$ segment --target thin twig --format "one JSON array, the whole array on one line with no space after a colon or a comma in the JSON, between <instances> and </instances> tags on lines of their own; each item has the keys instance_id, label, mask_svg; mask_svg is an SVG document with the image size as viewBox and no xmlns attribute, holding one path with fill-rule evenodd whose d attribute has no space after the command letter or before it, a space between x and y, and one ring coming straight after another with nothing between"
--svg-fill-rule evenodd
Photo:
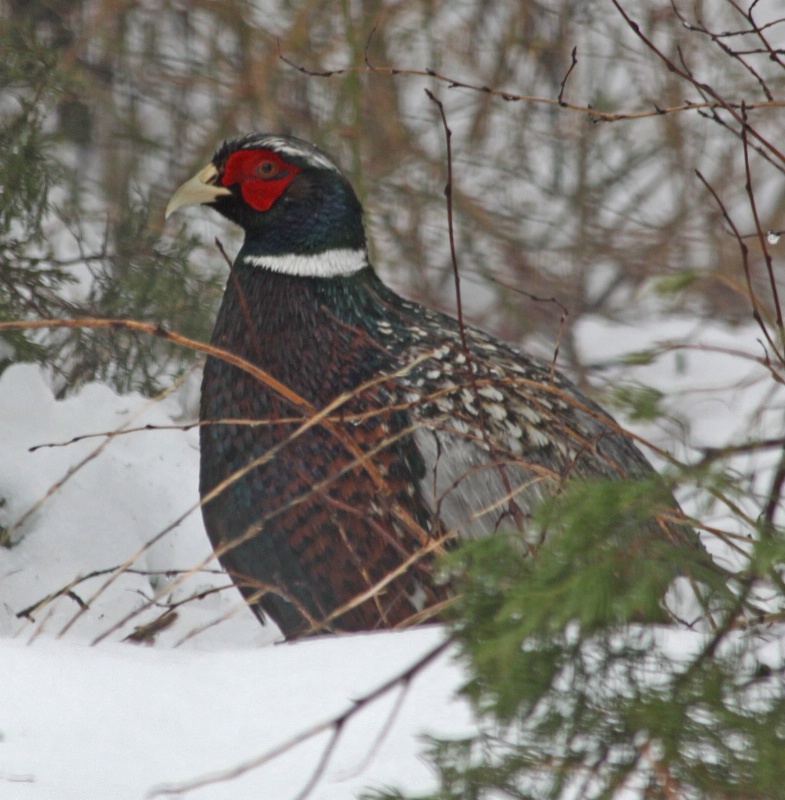
<instances>
[{"instance_id":1,"label":"thin twig","mask_svg":"<svg viewBox=\"0 0 785 800\"><path fill-rule=\"evenodd\" d=\"M689 23L677 7L675 0L671 0L671 7L680 22L691 31L705 35L729 57L739 62L742 66L756 81L760 86L766 97L771 102L774 98L764 80L754 67L743 58L744 54L725 43L726 34L711 32L701 20L698 24Z\"/></svg>"},{"instance_id":2,"label":"thin twig","mask_svg":"<svg viewBox=\"0 0 785 800\"><path fill-rule=\"evenodd\" d=\"M486 425L484 405L479 395L473 362L474 357L468 346L465 327L461 294L460 278L454 232L454 223L452 181L452 150L451 146L452 132L448 124L443 104L427 87L424 92L438 108L442 122L446 143L447 165L447 179L444 190L447 204L449 240L452 267L456 292L457 320L464 354L466 358L467 376L472 388L479 413L480 425L486 445L491 447L492 443ZM524 532L524 519L522 511L512 496L512 488L507 470L500 464L498 470L504 484L506 492L510 498L509 509L515 523L520 530Z\"/></svg>"},{"instance_id":3,"label":"thin twig","mask_svg":"<svg viewBox=\"0 0 785 800\"><path fill-rule=\"evenodd\" d=\"M571 63L561 83L557 100L560 106L565 107L566 103L563 101L563 97L566 87L567 82L570 76L577 64L577 46L574 46L571 52Z\"/></svg>"},{"instance_id":4,"label":"thin twig","mask_svg":"<svg viewBox=\"0 0 785 800\"><path fill-rule=\"evenodd\" d=\"M108 437L78 462L70 466L62 477L50 486L43 496L29 508L7 528L0 533L0 546L6 546L13 541L14 533L21 528L30 517L37 511L78 472L102 453L112 440L112 437ZM122 430L137 418L143 415L152 406L167 396L177 388L185 377L184 374L180 381L165 389L156 397L151 399L128 418L117 430Z\"/></svg>"},{"instance_id":5,"label":"thin twig","mask_svg":"<svg viewBox=\"0 0 785 800\"><path fill-rule=\"evenodd\" d=\"M542 303L551 303L556 305L560 311L558 334L551 361L550 374L551 381L555 380L555 372L561 345L566 329L566 323L570 313L568 307L558 300L555 296L547 297L541 297L528 292L498 279L490 275L490 280L503 288L526 297L535 302Z\"/></svg>"},{"instance_id":6,"label":"thin twig","mask_svg":"<svg viewBox=\"0 0 785 800\"><path fill-rule=\"evenodd\" d=\"M469 350L466 338L461 292L461 283L457 257L457 250L455 242L452 184L452 149L451 145L452 133L447 121L443 103L426 87L425 92L428 97L437 107L439 111L445 136L447 163L447 178L444 189L444 193L447 205L448 231L452 269L456 295L456 303L457 317L463 350L465 355L469 356Z\"/></svg>"},{"instance_id":7,"label":"thin twig","mask_svg":"<svg viewBox=\"0 0 785 800\"><path fill-rule=\"evenodd\" d=\"M16 618L25 618L35 622L33 614L48 604L62 596L68 596L80 603L73 592L74 588L82 583L104 575L111 574L120 569L122 565L94 570L87 574L77 577L61 588L52 592L16 613ZM126 568L125 573L147 577L163 576L169 578L182 574L192 575L192 570L168 570L162 571L144 570L133 568ZM203 572L209 572L213 574L223 574L222 570L203 570ZM232 588L233 584L228 584L224 587L217 587L221 590ZM181 601L175 605L180 605L185 601ZM186 600L195 599L191 597Z\"/></svg>"},{"instance_id":8,"label":"thin twig","mask_svg":"<svg viewBox=\"0 0 785 800\"><path fill-rule=\"evenodd\" d=\"M783 486L785 486L785 449L783 449L771 482L765 507L762 519L763 523L759 528L764 532L774 532L774 518L780 506L782 499Z\"/></svg>"},{"instance_id":9,"label":"thin twig","mask_svg":"<svg viewBox=\"0 0 785 800\"><path fill-rule=\"evenodd\" d=\"M468 83L439 73L432 69L402 69L393 67L367 65L363 67L348 67L322 71L312 70L298 64L279 53L279 58L290 67L310 77L330 78L352 73L375 74L429 78L447 84L447 89L461 89L481 93L500 98L506 102L522 102L560 107L584 114L596 121L615 122L647 118L660 115L703 110L740 108L740 103L719 99L712 101L696 102L688 101L680 105L671 107L656 107L652 110L629 112L604 112L590 106L583 106L551 98L519 94L494 88L484 85ZM785 107L785 101L766 101L746 104L748 109L779 108Z\"/></svg>"},{"instance_id":10,"label":"thin twig","mask_svg":"<svg viewBox=\"0 0 785 800\"><path fill-rule=\"evenodd\" d=\"M745 186L759 241L765 260L775 312L775 317L781 346L785 345L785 329L783 325L783 319L777 284L774 274L771 256L768 249L767 238L760 221L752 181L749 155L748 138L747 134L748 130L746 109L742 109L744 124L742 131L742 138L746 179ZM776 349L780 362L785 364L781 352Z\"/></svg>"},{"instance_id":11,"label":"thin twig","mask_svg":"<svg viewBox=\"0 0 785 800\"><path fill-rule=\"evenodd\" d=\"M643 32L639 24L630 17L618 0L611 0L629 27L635 34L657 57L661 59L670 71L687 81L697 89L711 98L715 101L714 105L709 104L703 107L723 108L732 116L740 126L745 125L741 111L743 103L731 103L724 98L710 85L700 81L688 71L678 66L649 39ZM749 129L751 135L755 138L780 161L785 163L785 154L754 129ZM748 104L745 109L760 108L761 104ZM765 105L769 105L771 101L767 101ZM662 113L667 113L663 108Z\"/></svg>"},{"instance_id":12,"label":"thin twig","mask_svg":"<svg viewBox=\"0 0 785 800\"><path fill-rule=\"evenodd\" d=\"M282 417L274 419L262 419L225 418L218 420L204 420L181 424L161 425L147 424L142 426L81 434L61 442L49 442L30 446L27 452L34 452L40 449L67 447L80 442L94 438L115 438L145 432L158 432L173 431L186 432L196 428L218 425L224 425L258 427L299 424L303 421L303 416L298 417ZM361 418L368 415L346 415L341 419L350 420Z\"/></svg>"},{"instance_id":13,"label":"thin twig","mask_svg":"<svg viewBox=\"0 0 785 800\"><path fill-rule=\"evenodd\" d=\"M772 340L762 315L757 297L753 287L749 263L749 251L740 234L718 194L700 171L696 169L695 172L697 176L712 195L722 213L725 220L732 230L741 250L743 270L745 277L748 293L752 306L753 317L761 330L766 340L777 354L779 350Z\"/></svg>"},{"instance_id":14,"label":"thin twig","mask_svg":"<svg viewBox=\"0 0 785 800\"><path fill-rule=\"evenodd\" d=\"M264 765L301 744L327 731L333 731L331 739L307 785L297 796L295 800L304 800L316 784L323 773L340 735L349 721L364 708L400 684L407 684L452 645L452 639L448 637L419 658L409 667L402 672L386 681L380 686L353 701L347 709L327 720L313 725L261 754L238 764L231 768L185 782L154 787L148 794L149 798L167 795L179 795L211 785L232 780Z\"/></svg>"}]
</instances>

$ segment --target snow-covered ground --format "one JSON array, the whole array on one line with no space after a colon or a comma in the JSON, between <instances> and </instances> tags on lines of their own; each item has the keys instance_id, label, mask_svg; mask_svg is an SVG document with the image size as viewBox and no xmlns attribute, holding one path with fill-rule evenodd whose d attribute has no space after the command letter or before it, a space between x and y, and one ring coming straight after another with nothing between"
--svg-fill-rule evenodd
<instances>
[{"instance_id":1,"label":"snow-covered ground","mask_svg":"<svg viewBox=\"0 0 785 800\"><path fill-rule=\"evenodd\" d=\"M0 526L10 530L15 545L0 552L0 798L14 800L141 799L157 787L190 780L232 768L345 711L355 701L407 668L445 639L439 626L410 632L340 637L269 646L278 636L274 626L264 630L240 601L240 596L216 567L197 506L197 432L180 430L182 411L178 395L154 403L138 395L118 396L105 386L91 385L64 401L56 401L39 368L18 364L0 376ZM426 787L433 777L419 756L422 735L464 733L470 720L466 706L452 697L462 680L458 666L445 654L422 672L402 696L399 686L362 710L342 732L335 752L312 798L354 798L363 788L387 785ZM193 798L293 798L308 783L329 738L329 730L241 777L186 793ZM155 596L171 604L214 587L229 587L178 607L176 623L157 634L153 647L121 641L139 626L158 618L164 609L157 603L133 616ZM116 431L128 426L136 431L51 447L85 434ZM71 591L21 617L17 614L71 585ZM112 569L133 559L133 568L107 586ZM140 555L146 544L185 514L183 521ZM204 567L178 586L174 574ZM179 426L174 430L137 430L146 426ZM95 571L103 574L73 583Z\"/></svg>"},{"instance_id":2,"label":"snow-covered ground","mask_svg":"<svg viewBox=\"0 0 785 800\"><path fill-rule=\"evenodd\" d=\"M194 429L182 431L184 397L193 397L193 377L183 389L155 402L137 395L119 396L104 386L90 385L64 401L56 401L39 368L18 364L0 375L0 521L14 545L0 550L0 797L12 800L141 799L157 789L211 776L256 758L342 712L356 700L407 668L444 639L439 626L409 632L322 638L293 644L271 645L277 632L259 626L212 560L197 505L198 440ZM672 339L706 342L728 352L676 351L636 371L637 378L664 391L666 410L682 415L690 426L687 441L696 446L719 446L740 436L781 430L782 396L761 366L735 353L759 354L757 330L692 329L694 322L676 322L653 330L586 322L580 337L597 361ZM402 695L399 687L361 710L341 733L336 749L310 797L334 800L356 797L363 789L391 785L423 792L435 779L421 758L423 734L461 735L472 727L468 709L455 694L465 676L447 653L428 666ZM241 776L208 784L179 795L196 798L295 798L308 783L329 741L330 729ZM156 634L153 647L123 641L130 633L161 616L164 606L221 587L228 587L177 607L175 621ZM690 451L669 438L671 432L649 426L641 431L688 456ZM768 464L763 456L754 472L759 486L765 486ZM113 569L132 560L132 568L111 581ZM118 431L113 437L73 438ZM174 426L167 430L143 429L147 426Z\"/></svg>"},{"instance_id":3,"label":"snow-covered ground","mask_svg":"<svg viewBox=\"0 0 785 800\"><path fill-rule=\"evenodd\" d=\"M346 710L353 701L405 668L444 638L438 628L398 634L373 634L254 649L239 641L236 647L203 652L111 644L91 648L75 641L38 640L32 647L14 639L0 641L0 731L0 797L21 800L143 799L158 788L211 776L255 758ZM460 676L446 656L425 671L402 697L399 689L365 707L342 733L336 751L310 797L334 800L357 797L364 788L394 785L425 788L434 779L418 756L421 733L465 733L469 715L451 696ZM332 734L329 729L246 774L186 792L185 797L235 800L239 798L293 799L308 783Z\"/></svg>"}]
</instances>

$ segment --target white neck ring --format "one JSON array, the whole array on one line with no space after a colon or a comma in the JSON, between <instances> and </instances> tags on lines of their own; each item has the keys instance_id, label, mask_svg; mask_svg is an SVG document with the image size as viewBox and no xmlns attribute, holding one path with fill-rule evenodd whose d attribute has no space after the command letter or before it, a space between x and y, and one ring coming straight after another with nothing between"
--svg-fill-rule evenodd
<instances>
[{"instance_id":1,"label":"white neck ring","mask_svg":"<svg viewBox=\"0 0 785 800\"><path fill-rule=\"evenodd\" d=\"M243 263L249 266L255 267L293 276L326 278L352 275L369 265L366 249L330 249L322 253L306 255L298 254L270 255L247 255L243 257Z\"/></svg>"}]
</instances>

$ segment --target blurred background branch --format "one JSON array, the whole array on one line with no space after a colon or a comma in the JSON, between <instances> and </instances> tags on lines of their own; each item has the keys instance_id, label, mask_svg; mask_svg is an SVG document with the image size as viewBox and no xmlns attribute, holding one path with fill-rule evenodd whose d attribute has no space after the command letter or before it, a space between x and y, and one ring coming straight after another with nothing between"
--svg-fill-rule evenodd
<instances>
[{"instance_id":1,"label":"blurred background branch","mask_svg":"<svg viewBox=\"0 0 785 800\"><path fill-rule=\"evenodd\" d=\"M248 3L43 2L5 2L2 129L3 253L0 311L2 318L88 314L155 319L190 336L206 337L225 267L210 245L202 250L189 225L162 231L161 206L171 187L209 156L221 138L251 129L294 133L335 152L364 200L376 266L399 288L427 303L454 310L445 214L442 199L444 148L438 120L422 89L439 93L455 137L454 211L469 318L513 341L528 340L547 355L557 335L560 316L553 307L529 301L506 286L561 300L571 312L561 356L579 374L583 365L573 334L585 314L634 322L644 307L739 323L750 313L734 240L692 170L699 168L745 233L752 232L738 117L706 101L695 85L708 81L728 104L744 104L755 131L772 141L783 72L775 51L779 30L772 19L757 25L726 2L702 3L688 13L665 2L624 4L644 35L686 74L698 76L694 85L659 64L609 2L541 2L457 3L422 2ZM60 392L93 377L152 392L182 367L179 356L161 344L119 335L110 345L74 330L66 337L6 338L5 360L39 358L58 371ZM756 157L750 166L761 213L771 231L785 228L780 165ZM766 278L757 243L750 243L753 286ZM643 119L601 122L586 114L648 113ZM493 92L532 96L532 101L506 102ZM713 34L702 23L710 5L713 24ZM21 211L12 233L8 214Z\"/></svg>"}]
</instances>

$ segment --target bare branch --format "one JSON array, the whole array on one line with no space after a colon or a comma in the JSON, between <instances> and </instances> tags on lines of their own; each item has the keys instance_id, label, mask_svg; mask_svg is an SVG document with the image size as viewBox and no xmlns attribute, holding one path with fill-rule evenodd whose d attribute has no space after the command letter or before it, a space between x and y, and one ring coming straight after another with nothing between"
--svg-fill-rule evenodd
<instances>
[{"instance_id":1,"label":"bare branch","mask_svg":"<svg viewBox=\"0 0 785 800\"><path fill-rule=\"evenodd\" d=\"M662 115L709 109L737 109L741 107L741 103L718 98L713 101L695 102L688 101L680 105L668 107L657 107L653 110L618 112L604 112L590 106L583 106L556 99L530 95L519 94L482 85L468 83L439 73L431 69L404 69L382 66L347 67L324 71L314 71L296 63L282 54L278 57L290 67L310 77L330 78L352 73L371 74L382 74L395 77L404 76L429 78L447 84L448 89L461 89L495 96L507 102L522 102L559 107L587 115L594 121L615 122L647 118ZM785 101L766 101L746 104L748 109L779 108L785 107Z\"/></svg>"},{"instance_id":2,"label":"bare branch","mask_svg":"<svg viewBox=\"0 0 785 800\"><path fill-rule=\"evenodd\" d=\"M780 347L785 346L785 329L783 325L783 319L777 284L773 269L772 259L768 249L767 236L762 227L757 209L754 191L752 184L752 176L750 165L748 142L748 131L746 110L742 109L745 124L742 130L742 140L743 144L746 181L745 188L754 220L759 242L763 253L769 278L769 284L774 305L776 323L779 335ZM782 355L778 354L780 362L785 364Z\"/></svg>"},{"instance_id":3,"label":"bare branch","mask_svg":"<svg viewBox=\"0 0 785 800\"><path fill-rule=\"evenodd\" d=\"M563 96L565 91L567 82L570 76L577 64L577 46L574 46L571 52L571 63L561 83L557 100L560 106L564 107L566 105L563 100Z\"/></svg>"},{"instance_id":4,"label":"bare branch","mask_svg":"<svg viewBox=\"0 0 785 800\"><path fill-rule=\"evenodd\" d=\"M757 296L753 287L749 264L749 251L727 210L715 190L699 170L695 170L697 176L712 195L719 207L725 220L732 230L741 250L743 267L748 293L752 306L753 317L763 333L766 340L781 360L777 345L772 340L762 314Z\"/></svg>"},{"instance_id":5,"label":"bare branch","mask_svg":"<svg viewBox=\"0 0 785 800\"><path fill-rule=\"evenodd\" d=\"M639 24L630 17L618 0L611 0L625 21L638 38L656 55L660 58L670 71L687 81L701 92L714 99L715 104L707 107L726 109L741 127L745 124L741 113L742 103L732 103L723 98L712 86L697 79L688 71L679 67L652 42L642 31ZM750 133L779 160L785 163L785 154L754 129L750 129ZM747 110L751 109L754 105L750 104L746 106ZM755 104L756 108L763 107L759 104ZM767 101L766 105L770 105L771 101ZM664 108L661 113L667 113Z\"/></svg>"},{"instance_id":6,"label":"bare branch","mask_svg":"<svg viewBox=\"0 0 785 800\"><path fill-rule=\"evenodd\" d=\"M346 710L323 722L313 725L263 753L228 769L185 782L155 787L148 793L148 797L171 796L184 794L203 787L232 780L264 765L302 743L327 731L332 731L331 739L306 787L297 795L296 800L304 800L315 786L325 769L339 737L348 722L364 708L399 685L407 685L430 664L434 661L452 645L452 638L447 638L427 652L404 671L386 681L379 687L354 700Z\"/></svg>"}]
</instances>

